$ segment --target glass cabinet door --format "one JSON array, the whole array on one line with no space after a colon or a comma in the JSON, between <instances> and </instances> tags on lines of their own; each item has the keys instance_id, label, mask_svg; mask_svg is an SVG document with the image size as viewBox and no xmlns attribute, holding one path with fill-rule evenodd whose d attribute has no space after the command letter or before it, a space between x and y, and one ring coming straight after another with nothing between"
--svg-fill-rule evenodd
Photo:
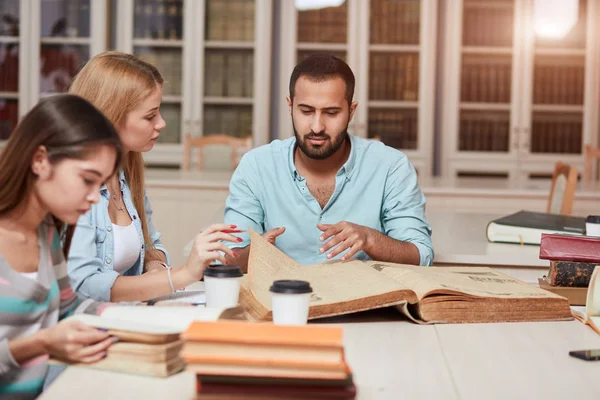
<instances>
[{"instance_id":1,"label":"glass cabinet door","mask_svg":"<svg viewBox=\"0 0 600 400\"><path fill-rule=\"evenodd\" d=\"M416 150L418 146L418 139L419 75L420 58L419 60L421 0L370 0L368 59L368 137L378 139L392 147L405 150Z\"/></svg>"},{"instance_id":2,"label":"glass cabinet door","mask_svg":"<svg viewBox=\"0 0 600 400\"><path fill-rule=\"evenodd\" d=\"M4 0L0 2L0 13L3 17L0 21L0 132L0 141L6 140L17 124L19 117L19 93L20 89L19 85L20 61L20 0Z\"/></svg>"},{"instance_id":3,"label":"glass cabinet door","mask_svg":"<svg viewBox=\"0 0 600 400\"><path fill-rule=\"evenodd\" d=\"M582 154L583 144L584 98L586 74L586 55L586 37L588 13L588 0L579 0L579 15L577 24L564 38L551 40L536 38L533 51L533 60L531 90L531 113L527 131L524 146L526 152L537 155L561 153L566 154Z\"/></svg>"},{"instance_id":4,"label":"glass cabinet door","mask_svg":"<svg viewBox=\"0 0 600 400\"><path fill-rule=\"evenodd\" d=\"M484 152L500 154L507 153L511 150L511 120L517 117L511 113L513 53L513 37L515 14L515 0L464 0L463 9L460 84L459 132L456 151L465 152Z\"/></svg>"},{"instance_id":5,"label":"glass cabinet door","mask_svg":"<svg viewBox=\"0 0 600 400\"><path fill-rule=\"evenodd\" d=\"M254 85L254 68L256 52L255 29L256 0L206 0L204 19L205 30L204 35L203 96L201 115L201 135L223 134L235 137L252 137Z\"/></svg>"},{"instance_id":6,"label":"glass cabinet door","mask_svg":"<svg viewBox=\"0 0 600 400\"><path fill-rule=\"evenodd\" d=\"M90 58L91 34L90 30L91 22L91 0L41 0L41 21L40 58L39 62L40 72L39 88L41 97L56 93L66 92L78 68Z\"/></svg>"},{"instance_id":7,"label":"glass cabinet door","mask_svg":"<svg viewBox=\"0 0 600 400\"><path fill-rule=\"evenodd\" d=\"M318 9L298 10L296 19L297 21L297 45L296 43L297 53L296 62L315 52L324 51L345 60L347 59L348 5L348 1L344 1L340 6L335 6Z\"/></svg>"},{"instance_id":8,"label":"glass cabinet door","mask_svg":"<svg viewBox=\"0 0 600 400\"><path fill-rule=\"evenodd\" d=\"M163 88L163 99L161 107L161 114L167 125L159 137L158 143L181 144L182 120L183 54L184 39L183 34L184 0L134 0L133 40L132 38L133 53L143 60L155 66L160 72L164 79Z\"/></svg>"}]
</instances>

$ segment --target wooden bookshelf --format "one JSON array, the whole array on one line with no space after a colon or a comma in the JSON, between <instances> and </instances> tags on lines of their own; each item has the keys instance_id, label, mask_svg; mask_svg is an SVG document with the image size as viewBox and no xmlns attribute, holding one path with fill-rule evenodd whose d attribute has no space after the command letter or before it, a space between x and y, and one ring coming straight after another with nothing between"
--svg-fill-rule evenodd
<instances>
[{"instance_id":1,"label":"wooden bookshelf","mask_svg":"<svg viewBox=\"0 0 600 400\"><path fill-rule=\"evenodd\" d=\"M598 6L595 1L579 0L579 18L577 24L565 38L557 40L544 40L536 37L533 24L533 0L503 0L497 1L459 0L451 6L447 5L444 27L445 42L443 92L441 125L445 127L442 137L442 175L450 177L461 176L465 174L501 174L509 179L526 180L551 174L555 162L560 160L583 168L583 144L598 142L597 117L599 82L594 71L598 68L598 40L594 27L598 18Z\"/></svg>"},{"instance_id":2,"label":"wooden bookshelf","mask_svg":"<svg viewBox=\"0 0 600 400\"><path fill-rule=\"evenodd\" d=\"M269 136L269 90L255 91L254 87L269 87L272 14L272 0L119 0L117 14L120 33L117 38L119 51L133 52L157 67L165 79L162 112L167 123L154 150L144 155L147 163L155 165L181 165L183 152L182 137L187 134L198 136L219 133L238 137L253 136L254 145L268 143Z\"/></svg>"}]
</instances>

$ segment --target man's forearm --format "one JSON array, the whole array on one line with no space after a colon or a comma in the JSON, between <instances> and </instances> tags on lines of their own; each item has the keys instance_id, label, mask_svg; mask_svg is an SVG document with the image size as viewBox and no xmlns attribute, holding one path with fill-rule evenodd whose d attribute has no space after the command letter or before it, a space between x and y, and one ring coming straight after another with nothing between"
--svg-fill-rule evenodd
<instances>
[{"instance_id":1,"label":"man's forearm","mask_svg":"<svg viewBox=\"0 0 600 400\"><path fill-rule=\"evenodd\" d=\"M232 250L236 255L236 257L232 258L227 255L225 255L228 264L236 265L240 267L243 273L247 273L249 253L250 249L249 245L242 248L232 248Z\"/></svg>"},{"instance_id":2,"label":"man's forearm","mask_svg":"<svg viewBox=\"0 0 600 400\"><path fill-rule=\"evenodd\" d=\"M403 242L390 237L376 230L371 230L371 236L364 250L373 260L390 262L404 264L420 265L420 254L418 248L413 244L409 242Z\"/></svg>"}]
</instances>

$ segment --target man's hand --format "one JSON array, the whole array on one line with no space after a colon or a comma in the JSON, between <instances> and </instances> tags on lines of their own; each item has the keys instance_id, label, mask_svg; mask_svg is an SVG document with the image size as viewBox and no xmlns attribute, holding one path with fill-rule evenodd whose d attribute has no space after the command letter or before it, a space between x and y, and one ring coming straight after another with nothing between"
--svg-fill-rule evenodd
<instances>
[{"instance_id":1,"label":"man's hand","mask_svg":"<svg viewBox=\"0 0 600 400\"><path fill-rule=\"evenodd\" d=\"M274 245L275 243L276 238L285 232L286 228L284 227L277 227L279 228L274 228L265 232L265 233L261 235L263 238L267 240L270 244Z\"/></svg>"},{"instance_id":2,"label":"man's hand","mask_svg":"<svg viewBox=\"0 0 600 400\"><path fill-rule=\"evenodd\" d=\"M327 254L327 259L332 259L347 249L349 250L340 260L347 260L354 256L358 251L365 250L370 244L370 234L372 230L367 227L343 221L336 224L318 224L317 227L323 232L319 239L325 241L332 238L319 248L320 253L324 253L333 248L333 251Z\"/></svg>"}]
</instances>

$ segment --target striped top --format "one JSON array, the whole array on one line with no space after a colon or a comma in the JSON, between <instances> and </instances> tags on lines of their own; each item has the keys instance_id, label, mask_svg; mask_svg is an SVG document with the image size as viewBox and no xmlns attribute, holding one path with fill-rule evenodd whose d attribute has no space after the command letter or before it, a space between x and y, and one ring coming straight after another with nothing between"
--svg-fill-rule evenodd
<instances>
[{"instance_id":1,"label":"striped top","mask_svg":"<svg viewBox=\"0 0 600 400\"><path fill-rule=\"evenodd\" d=\"M38 229L40 254L38 273L36 279L22 275L11 268L0 254L0 400L9 399L33 399L41 392L47 368L48 354L28 361L22 365L17 364L10 352L7 340L32 334L38 330L56 325L59 320L76 313L88 313L99 314L108 303L98 303L91 300L80 301L71 288L61 245L60 237L50 218L46 218Z\"/></svg>"}]
</instances>

